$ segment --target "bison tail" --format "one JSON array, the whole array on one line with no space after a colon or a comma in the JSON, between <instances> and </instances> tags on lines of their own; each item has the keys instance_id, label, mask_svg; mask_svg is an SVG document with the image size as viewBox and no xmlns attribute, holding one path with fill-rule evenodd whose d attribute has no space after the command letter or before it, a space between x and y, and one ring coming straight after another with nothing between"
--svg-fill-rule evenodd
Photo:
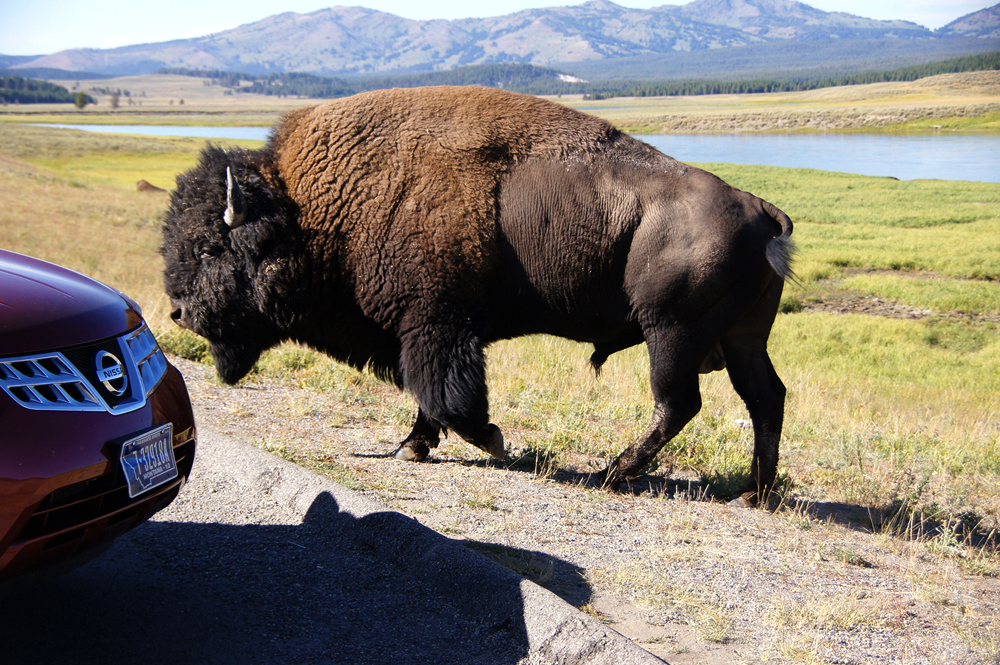
<instances>
[{"instance_id":1,"label":"bison tail","mask_svg":"<svg viewBox=\"0 0 1000 665\"><path fill-rule=\"evenodd\" d=\"M795 281L796 277L792 267L792 258L797 250L794 242L791 238L793 227L792 222L788 216L774 205L766 201L762 201L763 207L767 214L781 227L781 233L769 241L766 247L766 258L778 276L787 281Z\"/></svg>"}]
</instances>

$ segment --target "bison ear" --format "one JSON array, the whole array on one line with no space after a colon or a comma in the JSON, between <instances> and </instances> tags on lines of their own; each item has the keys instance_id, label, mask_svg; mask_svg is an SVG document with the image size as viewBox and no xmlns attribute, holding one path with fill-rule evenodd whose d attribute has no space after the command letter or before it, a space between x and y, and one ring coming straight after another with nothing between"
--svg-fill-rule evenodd
<instances>
[{"instance_id":1,"label":"bison ear","mask_svg":"<svg viewBox=\"0 0 1000 665\"><path fill-rule=\"evenodd\" d=\"M224 214L224 220L229 227L234 229L242 225L245 215L245 197L235 177L232 175L231 168L227 166L227 208Z\"/></svg>"}]
</instances>

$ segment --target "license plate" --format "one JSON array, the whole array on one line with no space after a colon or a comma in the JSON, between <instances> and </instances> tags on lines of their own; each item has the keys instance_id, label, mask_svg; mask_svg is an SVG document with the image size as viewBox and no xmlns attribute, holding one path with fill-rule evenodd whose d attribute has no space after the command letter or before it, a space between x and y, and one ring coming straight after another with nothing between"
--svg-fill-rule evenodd
<instances>
[{"instance_id":1,"label":"license plate","mask_svg":"<svg viewBox=\"0 0 1000 665\"><path fill-rule=\"evenodd\" d=\"M169 423L126 441L121 448L120 461L128 484L129 496L133 498L172 480L179 476L172 444L172 424Z\"/></svg>"}]
</instances>

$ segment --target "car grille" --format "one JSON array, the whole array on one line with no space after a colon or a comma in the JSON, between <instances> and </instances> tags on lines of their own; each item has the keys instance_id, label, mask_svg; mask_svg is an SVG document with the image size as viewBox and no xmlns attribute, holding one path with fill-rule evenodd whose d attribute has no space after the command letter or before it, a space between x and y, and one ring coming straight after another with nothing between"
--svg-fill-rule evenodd
<instances>
[{"instance_id":1,"label":"car grille","mask_svg":"<svg viewBox=\"0 0 1000 665\"><path fill-rule=\"evenodd\" d=\"M7 394L23 407L34 410L71 411L107 411L114 414L129 412L143 406L148 396L156 387L166 372L167 362L148 328L144 323L139 329L123 336L96 343L54 352L17 357L0 358L0 385ZM110 380L101 376L100 358L105 355L114 357L108 363L120 360L122 378Z\"/></svg>"},{"instance_id":2,"label":"car grille","mask_svg":"<svg viewBox=\"0 0 1000 665\"><path fill-rule=\"evenodd\" d=\"M117 537L136 526L167 505L174 499L191 472L195 450L195 432L193 427L174 436L174 452L179 473L178 478L134 499L130 498L126 480L120 464L104 475L55 490L39 504L9 547L7 565L0 569L0 581L69 557Z\"/></svg>"}]
</instances>

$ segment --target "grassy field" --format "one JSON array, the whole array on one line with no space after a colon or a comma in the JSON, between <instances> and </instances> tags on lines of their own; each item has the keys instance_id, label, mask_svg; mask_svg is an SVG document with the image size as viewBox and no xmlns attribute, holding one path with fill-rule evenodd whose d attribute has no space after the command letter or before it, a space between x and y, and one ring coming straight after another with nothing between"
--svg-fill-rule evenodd
<instances>
[{"instance_id":1,"label":"grassy field","mask_svg":"<svg viewBox=\"0 0 1000 665\"><path fill-rule=\"evenodd\" d=\"M84 91L97 101L97 105L89 105L78 111L72 104L60 105L45 104L25 105L11 105L0 107L0 122L6 120L23 121L26 116L36 122L115 124L121 123L144 124L175 124L271 126L281 112L312 102L295 98L280 98L272 96L234 94L219 86L212 86L207 79L174 75L151 74L74 82L62 81L54 82L69 89ZM111 109L110 95L96 90L119 90L131 92L131 97L120 97L118 109Z\"/></svg>"},{"instance_id":2,"label":"grassy field","mask_svg":"<svg viewBox=\"0 0 1000 665\"><path fill-rule=\"evenodd\" d=\"M772 358L789 391L781 467L789 496L843 502L888 515L901 508L955 525L961 532L985 534L1000 525L1000 185L969 182L901 181L807 170L714 164L705 166L733 184L774 202L794 219L800 283L787 289L770 344ZM167 348L189 357L205 357L204 344L170 327L160 281L159 222L167 195L135 191L139 178L169 189L175 174L193 165L202 141L102 135L0 122L0 246L80 269L135 296ZM596 465L632 441L647 424L651 409L645 352L642 346L613 356L599 379L587 367L589 348L553 338L537 337L494 345L488 354L493 419L504 429L514 453L551 468L586 456ZM696 478L723 496L747 476L751 434L738 423L748 417L723 372L703 377L704 409L658 458L659 470ZM286 345L261 360L257 372L333 394L362 418L408 422L414 414L412 402L398 392L308 351Z\"/></svg>"}]
</instances>

